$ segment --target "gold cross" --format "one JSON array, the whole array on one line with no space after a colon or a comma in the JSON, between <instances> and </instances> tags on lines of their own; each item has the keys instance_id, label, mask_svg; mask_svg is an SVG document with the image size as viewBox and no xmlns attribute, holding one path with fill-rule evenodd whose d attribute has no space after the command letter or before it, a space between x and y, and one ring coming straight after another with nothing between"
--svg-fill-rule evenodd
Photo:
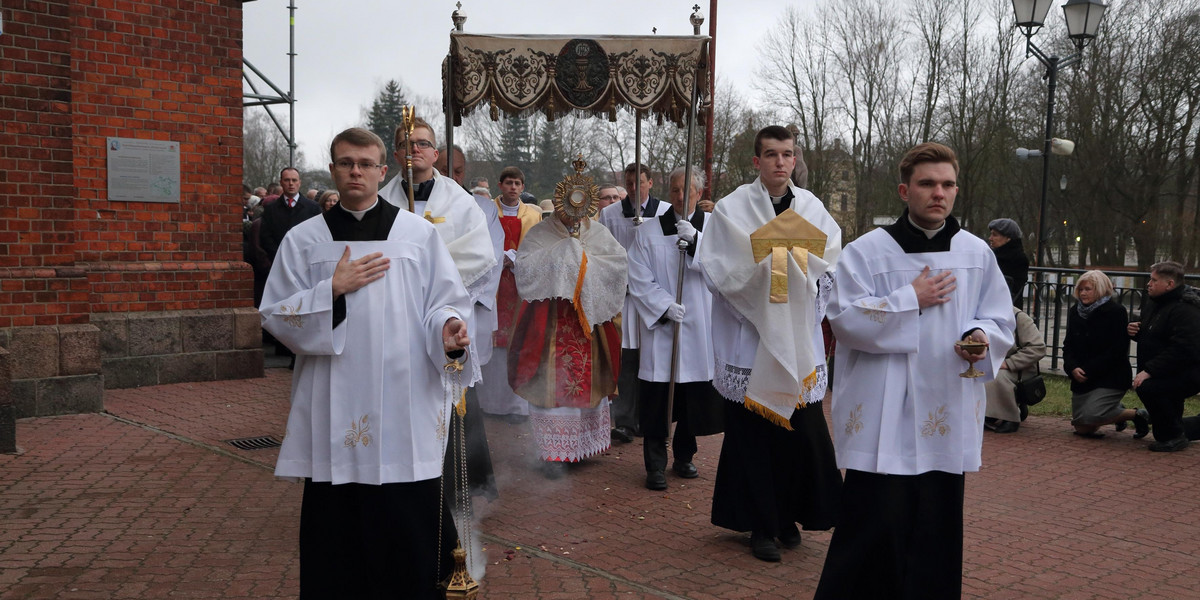
<instances>
[{"instance_id":1,"label":"gold cross","mask_svg":"<svg viewBox=\"0 0 1200 600\"><path fill-rule=\"evenodd\" d=\"M431 212L427 210L424 215L424 218L434 224L444 223L446 219L443 217L433 217Z\"/></svg>"}]
</instances>

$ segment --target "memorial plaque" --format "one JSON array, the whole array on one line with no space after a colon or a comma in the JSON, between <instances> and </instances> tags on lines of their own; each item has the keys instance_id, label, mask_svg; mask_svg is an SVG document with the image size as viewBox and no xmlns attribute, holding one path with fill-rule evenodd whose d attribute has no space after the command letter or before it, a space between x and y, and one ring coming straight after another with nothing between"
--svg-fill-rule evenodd
<instances>
[{"instance_id":1,"label":"memorial plaque","mask_svg":"<svg viewBox=\"0 0 1200 600\"><path fill-rule=\"evenodd\" d=\"M180 146L179 142L109 137L106 142L107 160L108 201L127 201L173 203L180 203Z\"/></svg>"}]
</instances>

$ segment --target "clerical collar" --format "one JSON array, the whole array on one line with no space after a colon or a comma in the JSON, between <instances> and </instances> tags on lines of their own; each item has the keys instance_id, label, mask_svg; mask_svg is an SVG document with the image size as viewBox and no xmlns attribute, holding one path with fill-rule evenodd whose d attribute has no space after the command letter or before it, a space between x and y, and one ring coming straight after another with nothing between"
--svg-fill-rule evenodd
<instances>
[{"instance_id":1,"label":"clerical collar","mask_svg":"<svg viewBox=\"0 0 1200 600\"><path fill-rule=\"evenodd\" d=\"M883 228L906 253L942 252L950 250L953 238L962 229L954 215L947 215L944 225L929 238L927 230L918 227L911 221L907 207L902 214L894 223Z\"/></svg>"},{"instance_id":2,"label":"clerical collar","mask_svg":"<svg viewBox=\"0 0 1200 600\"><path fill-rule=\"evenodd\" d=\"M912 220L911 213L908 216L908 221L912 226L925 235L927 239L931 239L946 227L946 223L944 220L940 227L936 229L929 229L921 227Z\"/></svg>"},{"instance_id":3,"label":"clerical collar","mask_svg":"<svg viewBox=\"0 0 1200 600\"><path fill-rule=\"evenodd\" d=\"M649 195L647 199L642 205L641 216L646 217L652 217L656 215L658 210L659 199ZM635 215L633 209L633 203L631 197L627 196L625 199L621 200L622 213L625 218L633 218Z\"/></svg>"},{"instance_id":4,"label":"clerical collar","mask_svg":"<svg viewBox=\"0 0 1200 600\"><path fill-rule=\"evenodd\" d=\"M378 203L378 196L373 204L365 209L357 211L347 209L340 201L337 206L354 217L356 220L361 221L367 213L374 208Z\"/></svg>"},{"instance_id":5,"label":"clerical collar","mask_svg":"<svg viewBox=\"0 0 1200 600\"><path fill-rule=\"evenodd\" d=\"M519 212L520 204L514 206L510 206L506 204L501 201L500 204L503 216L517 216Z\"/></svg>"},{"instance_id":6,"label":"clerical collar","mask_svg":"<svg viewBox=\"0 0 1200 600\"><path fill-rule=\"evenodd\" d=\"M774 212L777 216L790 207L794 198L794 193L789 185L784 195L779 197L771 196L768 194L771 200Z\"/></svg>"},{"instance_id":7,"label":"clerical collar","mask_svg":"<svg viewBox=\"0 0 1200 600\"><path fill-rule=\"evenodd\" d=\"M436 177L431 177L431 178L416 185L416 191L414 199L415 202L426 202L431 194ZM406 179L401 181L402 188L407 193L409 186L409 184Z\"/></svg>"}]
</instances>

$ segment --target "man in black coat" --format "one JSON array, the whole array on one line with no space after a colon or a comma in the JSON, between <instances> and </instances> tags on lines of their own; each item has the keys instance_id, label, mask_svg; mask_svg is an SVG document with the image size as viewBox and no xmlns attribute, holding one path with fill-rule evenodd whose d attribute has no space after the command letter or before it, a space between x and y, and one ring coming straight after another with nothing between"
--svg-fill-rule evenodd
<instances>
[{"instance_id":1,"label":"man in black coat","mask_svg":"<svg viewBox=\"0 0 1200 600\"><path fill-rule=\"evenodd\" d=\"M280 171L280 181L283 191L277 200L265 206L260 227L260 244L272 264L280 244L287 232L300 223L322 212L319 205L299 193L301 181L299 171L293 167L286 167Z\"/></svg>"},{"instance_id":2,"label":"man in black coat","mask_svg":"<svg viewBox=\"0 0 1200 600\"><path fill-rule=\"evenodd\" d=\"M1150 414L1155 440L1148 448L1156 452L1173 452L1185 449L1189 443L1182 416L1184 399L1200 392L1200 298L1195 289L1184 284L1184 267L1178 262L1166 261L1152 265L1147 290L1150 300L1139 321L1129 323L1127 331L1137 343L1138 370L1133 380L1133 387Z\"/></svg>"}]
</instances>

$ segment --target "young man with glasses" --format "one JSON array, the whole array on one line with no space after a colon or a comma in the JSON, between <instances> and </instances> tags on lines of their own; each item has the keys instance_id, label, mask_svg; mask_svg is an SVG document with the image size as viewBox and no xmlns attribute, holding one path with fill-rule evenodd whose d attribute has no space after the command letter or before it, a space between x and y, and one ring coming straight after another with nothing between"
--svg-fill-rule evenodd
<instances>
[{"instance_id":1,"label":"young man with glasses","mask_svg":"<svg viewBox=\"0 0 1200 600\"><path fill-rule=\"evenodd\" d=\"M348 580L363 597L438 598L436 585L451 569L456 536L453 521L443 509L440 480L447 443L443 428L457 399L444 392L454 385L443 366L452 360L466 361L461 384L474 383L466 322L472 305L450 255L432 224L381 200L376 191L386 173L383 141L367 130L352 127L332 141L330 172L342 200L320 217L303 222L286 235L266 288L260 313L264 327L298 354L287 432L277 461L276 476L304 479L300 526L300 598L342 597Z\"/></svg>"},{"instance_id":2,"label":"young man with glasses","mask_svg":"<svg viewBox=\"0 0 1200 600\"><path fill-rule=\"evenodd\" d=\"M468 321L469 333L473 339L477 336L475 311L486 312L494 297L499 274L495 269L497 259L486 216L473 197L454 180L439 173L435 167L440 156L432 126L417 117L410 137L403 126L397 127L394 134L394 157L402 172L379 191L380 197L406 211L410 208L408 193L410 183L402 178L407 177L406 150L412 149L412 177L415 183L414 213L432 223L447 247L475 307ZM471 394L467 405L468 473L472 490L490 497L497 494L487 442L475 395ZM477 356L472 363L477 375L479 367L486 361Z\"/></svg>"}]
</instances>

